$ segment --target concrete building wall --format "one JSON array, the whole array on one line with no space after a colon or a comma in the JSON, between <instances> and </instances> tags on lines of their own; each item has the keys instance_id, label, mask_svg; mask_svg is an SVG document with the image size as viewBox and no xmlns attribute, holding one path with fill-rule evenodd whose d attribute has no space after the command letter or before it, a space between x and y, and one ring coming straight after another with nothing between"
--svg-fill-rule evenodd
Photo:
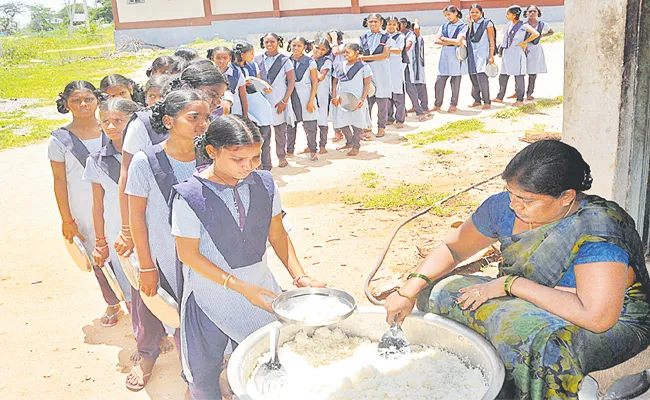
<instances>
[{"instance_id":1,"label":"concrete building wall","mask_svg":"<svg viewBox=\"0 0 650 400\"><path fill-rule=\"evenodd\" d=\"M621 95L623 84L623 57L624 49L619 38L625 38L626 10L626 0L601 0L594 2L587 0L574 0L565 3L565 61L564 114L563 131L564 141L579 149L591 167L594 182L591 192L620 202L622 193L613 193L619 138ZM589 9L589 23L584 23L584 9Z\"/></svg>"},{"instance_id":2,"label":"concrete building wall","mask_svg":"<svg viewBox=\"0 0 650 400\"><path fill-rule=\"evenodd\" d=\"M225 0L211 0L212 15L227 14L234 14L256 12L266 12L273 11L273 0L245 0L241 1Z\"/></svg>"},{"instance_id":3,"label":"concrete building wall","mask_svg":"<svg viewBox=\"0 0 650 400\"><path fill-rule=\"evenodd\" d=\"M132 4L128 4L126 0L121 0L118 9L118 15L120 23L125 23L149 21L155 21L192 18L204 18L204 9L203 0L147 0L143 3Z\"/></svg>"},{"instance_id":4,"label":"concrete building wall","mask_svg":"<svg viewBox=\"0 0 650 400\"><path fill-rule=\"evenodd\" d=\"M441 2L446 3L450 2L447 0L393 0L389 3L392 5L404 4L423 3ZM371 6L384 5L388 3L384 0L359 0L359 5L362 7L367 6Z\"/></svg>"},{"instance_id":5,"label":"concrete building wall","mask_svg":"<svg viewBox=\"0 0 650 400\"><path fill-rule=\"evenodd\" d=\"M322 2L313 2L301 0L280 0L279 5L281 10L290 10L313 9L326 7L331 8L346 7L350 7L351 3L350 0L329 0L324 3Z\"/></svg>"}]
</instances>

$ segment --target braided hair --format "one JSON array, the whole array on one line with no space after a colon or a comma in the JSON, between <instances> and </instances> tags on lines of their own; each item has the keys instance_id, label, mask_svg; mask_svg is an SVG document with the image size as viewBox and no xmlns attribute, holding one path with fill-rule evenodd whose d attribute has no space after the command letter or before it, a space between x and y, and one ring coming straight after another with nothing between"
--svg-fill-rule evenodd
<instances>
[{"instance_id":1,"label":"braided hair","mask_svg":"<svg viewBox=\"0 0 650 400\"><path fill-rule=\"evenodd\" d=\"M161 134L167 132L168 128L164 124L163 120L166 115L176 118L181 112L193 102L200 101L209 102L207 96L200 91L196 90L178 90L169 94L162 100L154 104L151 108L152 114L150 118L151 125L156 132Z\"/></svg>"},{"instance_id":2,"label":"braided hair","mask_svg":"<svg viewBox=\"0 0 650 400\"><path fill-rule=\"evenodd\" d=\"M56 101L57 111L62 114L65 114L69 112L68 106L67 105L68 99L73 92L77 90L87 90L91 91L98 101L101 99L100 93L93 84L87 81L83 80L76 80L67 84L62 92L58 94Z\"/></svg>"},{"instance_id":3,"label":"braided hair","mask_svg":"<svg viewBox=\"0 0 650 400\"><path fill-rule=\"evenodd\" d=\"M100 85L100 90L105 93L108 89L120 86L127 87L132 93L130 99L143 106L147 105L146 104L146 98L144 90L134 81L119 74L111 74L106 76L101 80Z\"/></svg>"}]
</instances>

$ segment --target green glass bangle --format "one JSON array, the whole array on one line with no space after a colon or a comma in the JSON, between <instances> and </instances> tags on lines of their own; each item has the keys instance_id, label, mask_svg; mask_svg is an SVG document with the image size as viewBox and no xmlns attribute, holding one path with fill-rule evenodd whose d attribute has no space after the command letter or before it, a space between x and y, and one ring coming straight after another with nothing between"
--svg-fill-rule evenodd
<instances>
[{"instance_id":1,"label":"green glass bangle","mask_svg":"<svg viewBox=\"0 0 650 400\"><path fill-rule=\"evenodd\" d=\"M509 290L509 285L510 281L515 277L512 275L508 275L505 281L504 282L504 292L505 292L507 296L512 296Z\"/></svg>"},{"instance_id":2,"label":"green glass bangle","mask_svg":"<svg viewBox=\"0 0 650 400\"><path fill-rule=\"evenodd\" d=\"M410 273L407 279L413 278L413 277L422 279L426 281L428 283L426 284L431 284L431 280L425 275L418 273Z\"/></svg>"}]
</instances>

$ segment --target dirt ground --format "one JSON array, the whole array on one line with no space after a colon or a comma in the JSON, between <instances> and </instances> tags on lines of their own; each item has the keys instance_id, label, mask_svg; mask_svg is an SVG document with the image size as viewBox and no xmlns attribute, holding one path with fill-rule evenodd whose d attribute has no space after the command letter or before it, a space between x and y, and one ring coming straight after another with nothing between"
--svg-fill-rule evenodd
<instances>
[{"instance_id":1,"label":"dirt ground","mask_svg":"<svg viewBox=\"0 0 650 400\"><path fill-rule=\"evenodd\" d=\"M80 272L66 252L60 232L60 219L53 194L50 168L46 155L46 143L0 153L0 237L1 241L0 266L0 399L180 399L186 388L179 377L180 365L174 352L160 357L148 386L139 393L131 393L123 385L130 366L129 357L135 349L129 316L125 315L115 328L102 328L98 320L105 307L93 275ZM486 112L466 109L471 102L469 79L463 78L458 114L437 113L432 120L420 124L409 116L406 128L399 131L389 128L386 137L362 144L360 157L350 158L335 150L336 144L328 144L329 153L313 164L301 155L290 160L291 167L273 170L293 229L292 236L300 259L308 273L332 286L350 291L360 304L367 304L362 285L367 273L374 265L393 226L414 211L358 210L359 206L344 204L344 195L377 192L402 182L430 184L437 192L451 193L501 171L512 156L527 144L518 140L536 124L545 124L548 131L562 132L562 106L545 110L539 114L503 120L489 117L502 106ZM472 207L451 204L452 214L446 217L426 216L406 226L395 241L377 282L381 285L415 266L420 259L418 248L430 248L450 231L451 222L469 217ZM431 129L468 117L478 117L498 133L480 134L417 148L405 143L402 137L407 133ZM545 45L550 74L539 76L536 93L537 98L550 98L563 94L563 42ZM496 180L461 197L463 204L478 204L488 196L501 190L504 183ZM431 108L438 53L430 49L427 69ZM290 288L290 278L273 254L270 265L283 287ZM371 189L362 184L360 176L364 172L374 172L379 175L377 188ZM435 156L424 153L429 147L456 151L451 155ZM305 147L304 135L299 135L297 150ZM494 97L497 91L497 81L493 79L491 89ZM444 107L448 107L449 91Z\"/></svg>"}]
</instances>

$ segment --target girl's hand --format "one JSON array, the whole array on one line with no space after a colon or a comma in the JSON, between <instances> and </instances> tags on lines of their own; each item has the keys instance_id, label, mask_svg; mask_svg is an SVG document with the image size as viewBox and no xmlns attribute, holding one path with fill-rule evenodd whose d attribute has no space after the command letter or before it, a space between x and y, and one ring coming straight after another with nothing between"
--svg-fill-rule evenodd
<instances>
[{"instance_id":1,"label":"girl's hand","mask_svg":"<svg viewBox=\"0 0 650 400\"><path fill-rule=\"evenodd\" d=\"M391 326L397 314L397 324L401 325L405 318L412 313L413 309L415 305L415 301L412 301L400 295L396 292L392 292L387 298L385 304L385 308L387 312L386 322Z\"/></svg>"},{"instance_id":2,"label":"girl's hand","mask_svg":"<svg viewBox=\"0 0 650 400\"><path fill-rule=\"evenodd\" d=\"M81 241L85 243L85 238L81 234L78 229L76 222L73 222L69 224L62 224L62 234L69 243L73 243L73 238L74 236L78 236Z\"/></svg>"},{"instance_id":3,"label":"girl's hand","mask_svg":"<svg viewBox=\"0 0 650 400\"><path fill-rule=\"evenodd\" d=\"M362 108L365 102L365 99L362 99L362 101L361 99L357 105L357 109L358 109Z\"/></svg>"},{"instance_id":4,"label":"girl's hand","mask_svg":"<svg viewBox=\"0 0 650 400\"><path fill-rule=\"evenodd\" d=\"M488 60L488 64L494 64L494 57L490 57Z\"/></svg>"},{"instance_id":5,"label":"girl's hand","mask_svg":"<svg viewBox=\"0 0 650 400\"><path fill-rule=\"evenodd\" d=\"M500 277L502 278L495 279L485 284L481 284L473 285L460 289L461 297L456 300L456 303L460 305L462 309L467 309L471 306L472 311L477 309L481 305L487 301L494 298L506 296L504 289L504 284L506 277Z\"/></svg>"},{"instance_id":6,"label":"girl's hand","mask_svg":"<svg viewBox=\"0 0 650 400\"><path fill-rule=\"evenodd\" d=\"M306 109L309 113L313 113L316 109L316 107L314 103L314 101L313 99L307 102Z\"/></svg>"},{"instance_id":7,"label":"girl's hand","mask_svg":"<svg viewBox=\"0 0 650 400\"><path fill-rule=\"evenodd\" d=\"M338 96L334 98L332 98L332 104L337 107L340 105L340 99Z\"/></svg>"},{"instance_id":8,"label":"girl's hand","mask_svg":"<svg viewBox=\"0 0 650 400\"><path fill-rule=\"evenodd\" d=\"M270 87L266 87L268 88L264 88L263 91L268 94L269 93L273 92L273 89Z\"/></svg>"},{"instance_id":9,"label":"girl's hand","mask_svg":"<svg viewBox=\"0 0 650 400\"><path fill-rule=\"evenodd\" d=\"M523 42L516 45L520 47L521 47L524 52L526 52L527 46L527 44Z\"/></svg>"},{"instance_id":10,"label":"girl's hand","mask_svg":"<svg viewBox=\"0 0 650 400\"><path fill-rule=\"evenodd\" d=\"M305 276L304 276L297 280L296 285L298 288L307 287L312 287L321 288L326 286L326 283L323 283L309 277Z\"/></svg>"},{"instance_id":11,"label":"girl's hand","mask_svg":"<svg viewBox=\"0 0 650 400\"><path fill-rule=\"evenodd\" d=\"M249 79L245 79L247 80L245 81L247 86L251 86L253 85L251 81Z\"/></svg>"},{"instance_id":12,"label":"girl's hand","mask_svg":"<svg viewBox=\"0 0 650 400\"><path fill-rule=\"evenodd\" d=\"M103 265L105 260L109 257L109 252L108 245L105 240L96 241L96 245L92 253L92 257L96 265L101 266Z\"/></svg>"},{"instance_id":13,"label":"girl's hand","mask_svg":"<svg viewBox=\"0 0 650 400\"><path fill-rule=\"evenodd\" d=\"M243 284L242 290L240 292L250 303L267 311L273 313L271 302L266 298L274 299L278 296L271 291L267 289L260 286L248 284Z\"/></svg>"},{"instance_id":14,"label":"girl's hand","mask_svg":"<svg viewBox=\"0 0 650 400\"><path fill-rule=\"evenodd\" d=\"M114 247L117 252L119 256L126 257L130 256L134 248L134 244L132 238L128 236L126 236L121 232L115 242Z\"/></svg>"},{"instance_id":15,"label":"girl's hand","mask_svg":"<svg viewBox=\"0 0 650 400\"><path fill-rule=\"evenodd\" d=\"M150 297L154 296L157 292L158 286L158 270L152 270L154 271L142 272L139 275L140 291L146 295L146 296Z\"/></svg>"},{"instance_id":16,"label":"girl's hand","mask_svg":"<svg viewBox=\"0 0 650 400\"><path fill-rule=\"evenodd\" d=\"M277 111L277 114L281 114L285 111L286 105L285 103L281 101L281 102L277 103L275 107Z\"/></svg>"}]
</instances>

